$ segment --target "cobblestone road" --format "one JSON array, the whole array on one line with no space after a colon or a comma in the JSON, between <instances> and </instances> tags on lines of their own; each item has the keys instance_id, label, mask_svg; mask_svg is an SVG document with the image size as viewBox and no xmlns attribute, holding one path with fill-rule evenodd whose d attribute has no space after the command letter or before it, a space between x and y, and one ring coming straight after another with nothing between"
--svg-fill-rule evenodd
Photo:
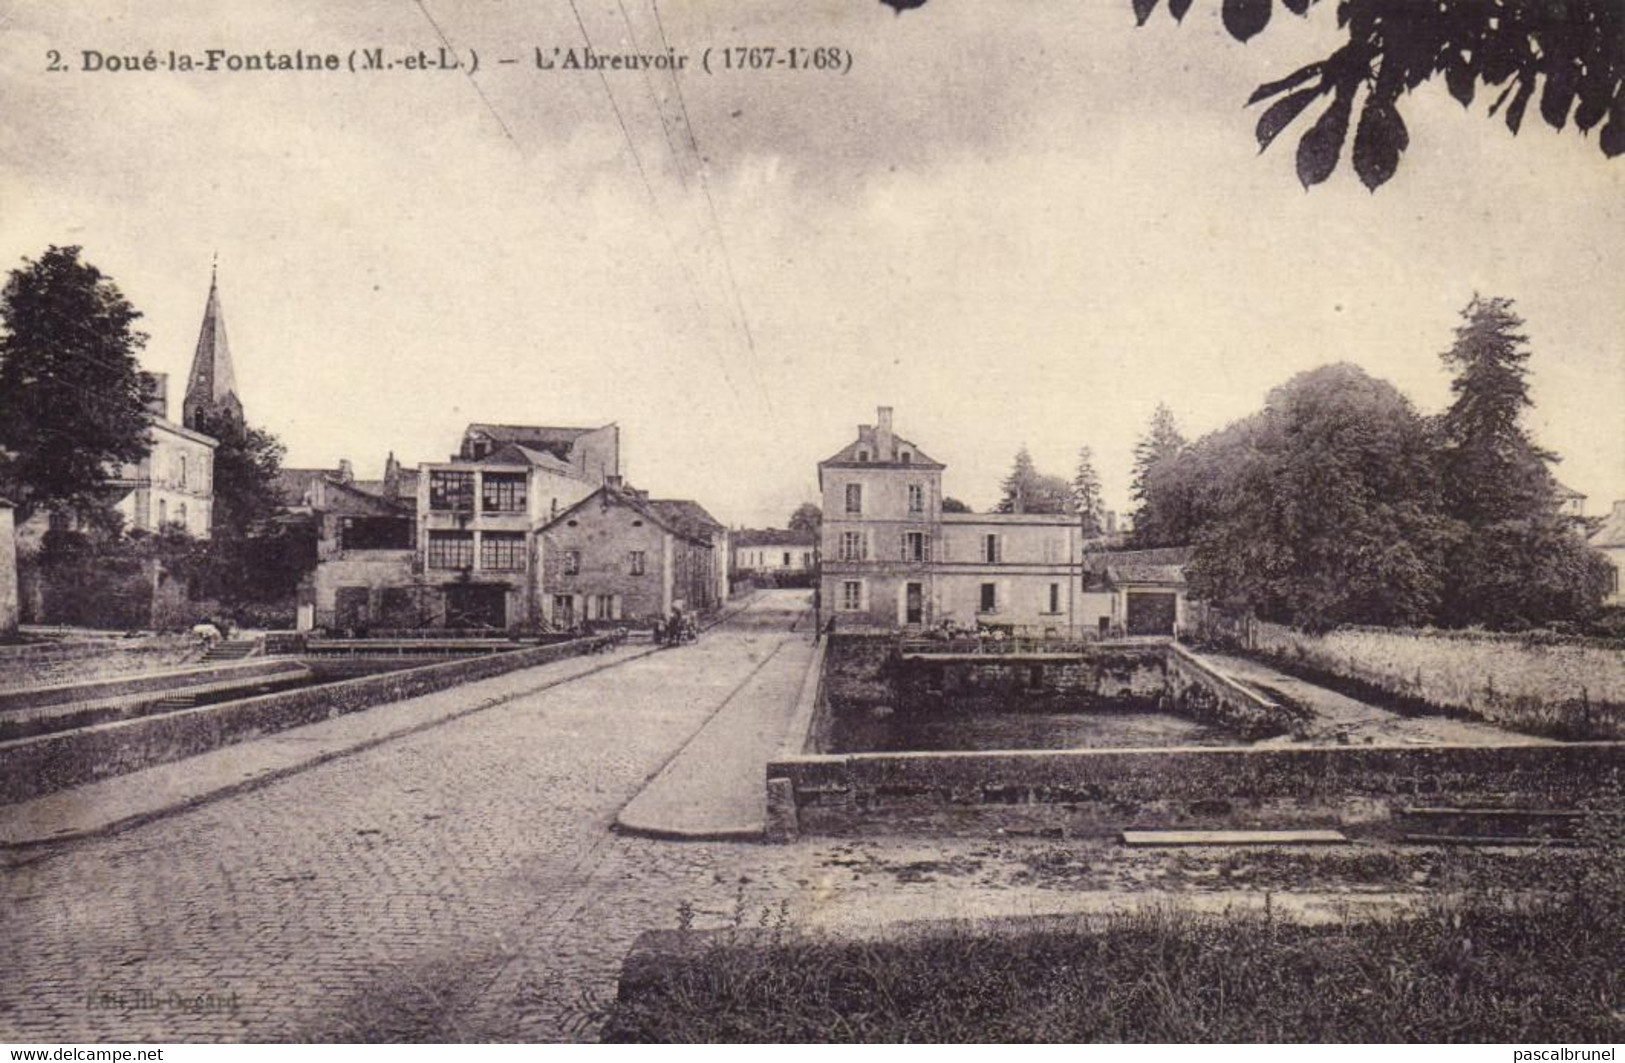
<instances>
[{"instance_id":1,"label":"cobblestone road","mask_svg":"<svg viewBox=\"0 0 1625 1063\"><path fill-rule=\"evenodd\" d=\"M560 1038L582 1033L595 1003L608 998L620 957L643 928L672 925L678 901L727 894L748 865L784 862L791 854L754 845L681 846L617 837L608 831L614 814L775 648L805 604L805 593L769 594L694 645L654 655L301 773L283 781L7 870L0 892L0 1039L141 1040L344 1038L445 1035L478 1038Z\"/></svg>"}]
</instances>

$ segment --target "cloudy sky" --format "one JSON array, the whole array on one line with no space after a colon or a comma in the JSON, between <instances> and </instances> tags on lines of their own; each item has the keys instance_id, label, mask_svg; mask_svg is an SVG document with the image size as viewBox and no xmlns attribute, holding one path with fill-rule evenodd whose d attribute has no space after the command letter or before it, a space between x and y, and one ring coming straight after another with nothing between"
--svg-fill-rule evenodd
<instances>
[{"instance_id":1,"label":"cloudy sky","mask_svg":"<svg viewBox=\"0 0 1625 1063\"><path fill-rule=\"evenodd\" d=\"M407 461L443 460L468 420L623 426L628 473L655 493L697 498L730 523L779 522L814 491L815 462L843 446L879 403L895 406L899 431L946 465L949 493L988 506L1016 448L1028 444L1042 469L1069 474L1079 445L1094 447L1112 505L1125 509L1132 446L1159 400L1195 435L1257 409L1267 389L1307 367L1347 359L1397 384L1426 412L1449 399L1439 355L1474 291L1516 298L1534 347L1532 428L1595 513L1625 494L1625 165L1607 162L1592 141L1529 121L1519 137L1429 85L1403 104L1413 143L1391 183L1372 196L1345 166L1308 194L1292 173L1296 129L1260 157L1245 100L1253 87L1324 53L1334 38L1330 3L1241 45L1225 37L1209 0L1178 27L1163 12L1136 30L1127 0L992 5L936 0L899 18L873 0L666 1L644 0L316 0L0 1L0 264L78 243L145 314L147 367L185 379L215 252L239 382L249 417L287 442L290 465L353 463L374 474L390 449ZM88 74L80 54L386 50L394 57L439 43L480 54L480 72ZM851 52L851 73L699 71L700 53L735 45L834 46ZM583 46L583 32L602 52L677 50L692 57L685 73L537 71L532 50ZM46 70L53 48L70 70Z\"/></svg>"}]
</instances>

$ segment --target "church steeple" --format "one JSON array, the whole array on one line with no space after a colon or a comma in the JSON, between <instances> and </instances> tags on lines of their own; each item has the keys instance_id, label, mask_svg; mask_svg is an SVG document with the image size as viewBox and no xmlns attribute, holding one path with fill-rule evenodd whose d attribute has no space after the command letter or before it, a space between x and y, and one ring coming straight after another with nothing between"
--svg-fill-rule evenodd
<instances>
[{"instance_id":1,"label":"church steeple","mask_svg":"<svg viewBox=\"0 0 1625 1063\"><path fill-rule=\"evenodd\" d=\"M243 419L243 408L236 391L236 384L219 297L216 266L211 268L211 282L199 337L188 381L183 408L183 425L196 430L204 416L227 416L240 423Z\"/></svg>"}]
</instances>

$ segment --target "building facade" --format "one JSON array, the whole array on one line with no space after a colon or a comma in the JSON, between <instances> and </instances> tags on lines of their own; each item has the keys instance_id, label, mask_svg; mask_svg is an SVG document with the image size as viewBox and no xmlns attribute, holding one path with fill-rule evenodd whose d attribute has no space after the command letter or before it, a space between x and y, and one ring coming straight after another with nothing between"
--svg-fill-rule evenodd
<instances>
[{"instance_id":1,"label":"building facade","mask_svg":"<svg viewBox=\"0 0 1625 1063\"><path fill-rule=\"evenodd\" d=\"M208 538L212 533L214 453L218 445L215 439L167 419L167 378L161 374L150 374L152 389L148 415L148 453L138 461L120 465L107 484L118 495L113 507L123 516L125 529L154 533L167 529L178 529L196 538Z\"/></svg>"},{"instance_id":2,"label":"building facade","mask_svg":"<svg viewBox=\"0 0 1625 1063\"><path fill-rule=\"evenodd\" d=\"M762 573L771 575L812 573L817 565L817 536L815 532L768 528L764 529L741 529L730 534L733 567L735 572Z\"/></svg>"},{"instance_id":3,"label":"building facade","mask_svg":"<svg viewBox=\"0 0 1625 1063\"><path fill-rule=\"evenodd\" d=\"M318 561L301 624L330 629L455 628L517 632L545 625L534 532L616 475L600 471L619 468L619 431L617 427L573 428L474 424L468 427L457 451L447 462L422 463L414 470L403 469L389 456L383 481L356 481L345 461L335 470L292 470L283 488L291 506L295 495L319 528Z\"/></svg>"},{"instance_id":4,"label":"building facade","mask_svg":"<svg viewBox=\"0 0 1625 1063\"><path fill-rule=\"evenodd\" d=\"M541 605L547 627L557 631L608 621L643 627L679 611L689 615L714 611L726 598L727 532L700 505L688 500L655 500L616 481L599 489L543 526L536 535L538 563L542 574Z\"/></svg>"},{"instance_id":5,"label":"building facade","mask_svg":"<svg viewBox=\"0 0 1625 1063\"><path fill-rule=\"evenodd\" d=\"M1078 517L1066 514L985 514L941 512L943 465L894 432L892 409L881 406L875 425L859 425L857 439L817 467L823 511L819 590L821 623L833 618L837 629L920 630L939 627L997 629L1027 637L1078 639L1133 635L1172 635L1184 621L1184 582L1179 561L1155 567L1133 553L1104 554L1105 537L1084 537ZM1100 556L1116 558L1116 568L1097 560Z\"/></svg>"}]
</instances>

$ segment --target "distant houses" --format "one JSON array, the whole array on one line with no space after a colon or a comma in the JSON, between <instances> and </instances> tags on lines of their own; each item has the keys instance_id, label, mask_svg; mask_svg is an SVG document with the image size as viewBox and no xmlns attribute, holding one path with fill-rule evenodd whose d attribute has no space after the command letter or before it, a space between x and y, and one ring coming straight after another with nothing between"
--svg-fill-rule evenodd
<instances>
[{"instance_id":1,"label":"distant houses","mask_svg":"<svg viewBox=\"0 0 1625 1063\"><path fill-rule=\"evenodd\" d=\"M451 459L404 469L390 456L383 481L356 481L346 461L334 470L285 470L284 493L294 518L311 521L318 538L316 569L301 592L298 626L356 632L401 629L466 629L511 632L566 630L595 621L651 622L676 608L704 612L715 608L727 596L727 531L696 503L655 500L623 483L620 473L620 429L615 425L586 428L471 423Z\"/></svg>"},{"instance_id":2,"label":"distant houses","mask_svg":"<svg viewBox=\"0 0 1625 1063\"><path fill-rule=\"evenodd\" d=\"M983 514L943 512L942 465L895 431L891 407L880 407L875 425L859 425L856 439L817 466L823 506L820 583L821 616L839 629L922 630L944 627L1005 631L1023 636L1073 639L1114 635L1170 635L1185 623L1184 553L1164 551L1104 551L1110 540L1084 534L1079 517L1066 514Z\"/></svg>"},{"instance_id":3,"label":"distant houses","mask_svg":"<svg viewBox=\"0 0 1625 1063\"><path fill-rule=\"evenodd\" d=\"M818 562L817 533L810 529L761 528L737 530L731 533L732 569L735 580L750 580L762 585L787 586L811 586L816 574Z\"/></svg>"}]
</instances>

